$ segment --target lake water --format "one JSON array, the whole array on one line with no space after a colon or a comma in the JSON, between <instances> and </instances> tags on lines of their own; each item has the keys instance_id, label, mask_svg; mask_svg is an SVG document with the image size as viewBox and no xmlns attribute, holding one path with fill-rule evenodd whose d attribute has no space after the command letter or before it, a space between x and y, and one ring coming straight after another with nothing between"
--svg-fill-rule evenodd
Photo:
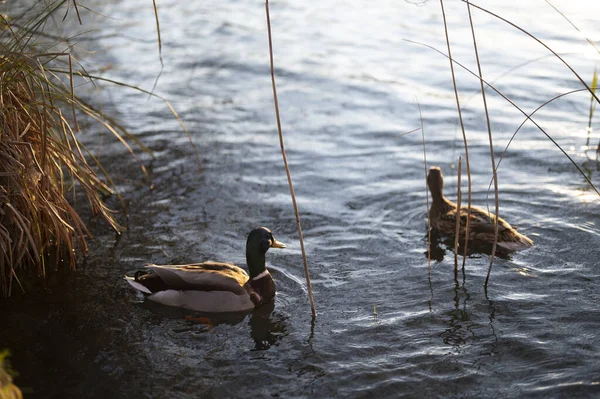
<instances>
[{"instance_id":1,"label":"lake water","mask_svg":"<svg viewBox=\"0 0 600 399\"><path fill-rule=\"evenodd\" d=\"M147 398L312 397L597 397L600 393L599 201L597 195L555 145L530 122L518 132L499 169L500 214L536 243L531 249L495 261L487 292L483 286L490 256L474 253L454 284L452 252L443 246L436 251L428 278L425 171L421 131L411 132L423 124L428 166L438 165L445 171L447 196L456 199L456 162L464 153L448 59L423 44L447 52L439 2L387 1L272 2L271 11L277 82L284 137L301 217L318 316L312 324L295 221L277 136L270 79L264 2L255 1L158 2L164 67L161 73L152 3L124 0L89 5L110 19L81 10L85 25L67 31L94 29L93 40L78 40L78 53L91 72L150 90L160 73L155 92L168 100L183 119L200 160L165 103L132 90L104 85L100 95L79 90L114 114L153 152L153 158L136 148L140 160L148 167L153 188L124 148L96 127L82 134L82 140L103 160L128 206L129 217L118 216L129 228L119 239L102 223L94 224L89 256L65 289L58 282L44 294L2 301L0 306L8 321L0 333L1 347L10 347L18 384L31 393L25 397ZM244 316L214 318L211 326L188 319L193 313L145 302L121 278L148 263L182 263L212 259L244 264L245 235L255 226L265 225L289 248L269 251L267 261L279 289L274 305ZM556 95L583 87L574 74L538 42L491 15L472 9L483 76L528 114ZM560 54L589 83L598 64L598 53L585 39L600 41L600 2L552 1L581 32L545 2L490 1L485 7L531 32ZM595 147L586 152L590 95L580 92L563 97L538 111L533 118L572 158L597 186L600 182ZM471 162L473 204L493 208L493 190L487 200L491 171L487 128L477 79L458 67L456 73ZM453 58L477 72L466 4L445 2ZM487 97L497 158L525 116L490 89ZM598 144L598 115L594 117L590 146ZM74 26L74 13L66 18Z\"/></svg>"}]
</instances>

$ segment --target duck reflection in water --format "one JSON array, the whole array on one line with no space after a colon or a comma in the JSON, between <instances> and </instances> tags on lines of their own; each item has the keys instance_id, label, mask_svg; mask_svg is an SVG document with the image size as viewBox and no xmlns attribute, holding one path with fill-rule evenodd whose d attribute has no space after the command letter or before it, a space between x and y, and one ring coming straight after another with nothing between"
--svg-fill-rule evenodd
<instances>
[{"instance_id":1,"label":"duck reflection in water","mask_svg":"<svg viewBox=\"0 0 600 399\"><path fill-rule=\"evenodd\" d=\"M496 311L494 303L486 297L482 298L477 296L473 297L463 282L460 286L456 285L449 291L443 292L443 297L452 300L441 304L443 308L438 310L443 318L443 330L439 334L443 343L452 348L453 353L457 354L462 353L473 345L483 345L489 352L485 353L493 354L498 352L497 346L499 341L494 324Z\"/></svg>"},{"instance_id":2,"label":"duck reflection in water","mask_svg":"<svg viewBox=\"0 0 600 399\"><path fill-rule=\"evenodd\" d=\"M447 328L441 333L441 337L444 343L455 348L455 350L460 350L463 346L467 344L470 339L476 338L475 330L477 326L471 318L468 308L468 304L470 297L464 284L462 287L454 286L454 307L445 313L449 318L447 322L448 324Z\"/></svg>"},{"instance_id":3,"label":"duck reflection in water","mask_svg":"<svg viewBox=\"0 0 600 399\"><path fill-rule=\"evenodd\" d=\"M435 261L442 262L447 251L453 254L454 242L454 237L442 235L432 229L431 234L430 258ZM467 252L467 256L470 257L483 254L491 256L493 244L469 241ZM496 247L495 256L502 259L511 259L512 257L513 251L507 251L500 247ZM464 252L463 250L464 242L459 241L459 248L458 252L461 256ZM428 235L426 234L424 238L425 246L427 245ZM424 254L426 258L428 254L426 250Z\"/></svg>"},{"instance_id":4,"label":"duck reflection in water","mask_svg":"<svg viewBox=\"0 0 600 399\"><path fill-rule=\"evenodd\" d=\"M286 317L273 313L275 305L274 300L256 309L250 315L249 321L250 331L250 336L255 344L254 350L266 350L275 345L284 337L288 335L285 321ZM194 316L186 315L185 319L196 324L206 326L208 331L220 324L236 325L244 321L248 315L247 311L241 313L219 314L206 314Z\"/></svg>"},{"instance_id":5,"label":"duck reflection in water","mask_svg":"<svg viewBox=\"0 0 600 399\"><path fill-rule=\"evenodd\" d=\"M251 337L255 344L254 350L265 350L276 344L284 337L288 335L287 328L285 321L286 317L273 312L275 306L274 301L270 302L257 309L251 314L249 324L251 328Z\"/></svg>"}]
</instances>

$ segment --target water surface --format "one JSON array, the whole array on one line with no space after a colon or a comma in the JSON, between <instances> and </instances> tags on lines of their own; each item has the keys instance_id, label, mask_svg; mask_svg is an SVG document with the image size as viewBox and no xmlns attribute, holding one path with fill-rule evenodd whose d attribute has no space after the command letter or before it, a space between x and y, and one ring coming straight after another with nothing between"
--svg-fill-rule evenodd
<instances>
[{"instance_id":1,"label":"water surface","mask_svg":"<svg viewBox=\"0 0 600 399\"><path fill-rule=\"evenodd\" d=\"M500 214L535 241L535 248L495 261L489 290L482 288L490 258L482 253L469 257L456 285L453 279L453 255L441 246L428 279L425 174L421 132L403 134L424 126L428 164L444 168L448 196L455 199L457 158L464 152L447 58L415 42L446 50L439 2L273 2L271 11L276 69L283 128L302 221L318 316L312 324L294 216L278 144L269 73L264 3L226 0L217 2L159 2L164 66L155 90L179 111L198 150L201 174L191 144L163 102L129 90L103 89L103 100L154 153L138 155L150 171L153 190L125 151L104 132L86 132L85 141L105 162L128 205L127 231L118 239L101 223L94 226L90 253L66 292L48 291L43 298L14 299L1 305L11 323L0 335L12 350L18 385L32 389L32 397L368 397L596 397L600 391L598 256L598 199L565 156L530 122L520 130L499 168ZM146 303L120 278L148 263L224 260L243 265L245 236L256 225L267 225L289 248L269 251L268 265L277 282L278 295L273 306L245 315L214 319L212 327L189 319L190 313ZM543 47L519 31L482 12L473 10L484 77L528 113L560 93L581 87L575 76ZM80 43L80 48L98 50L89 60L107 68L102 75L150 89L161 71L151 4L127 0L94 6L113 20L84 13L85 26L96 28L99 39ZM562 55L589 82L599 56L584 38L596 39L598 5L553 1L583 33L577 31L545 2L513 3L491 1L485 6L533 33ZM558 100L537 113L535 120L560 144L597 185L600 181L593 151L585 152L589 95L580 92ZM491 175L487 129L476 78L456 69L471 162L473 203L485 207ZM466 7L462 2L445 2L454 58L476 71ZM497 157L525 117L492 91L487 92Z\"/></svg>"}]
</instances>

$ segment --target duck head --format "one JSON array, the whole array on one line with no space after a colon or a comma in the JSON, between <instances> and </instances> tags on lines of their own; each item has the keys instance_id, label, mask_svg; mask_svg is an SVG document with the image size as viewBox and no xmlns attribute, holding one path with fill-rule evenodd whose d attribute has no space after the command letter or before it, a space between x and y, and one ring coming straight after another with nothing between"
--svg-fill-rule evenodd
<instances>
[{"instance_id":1,"label":"duck head","mask_svg":"<svg viewBox=\"0 0 600 399\"><path fill-rule=\"evenodd\" d=\"M432 195L433 200L440 199L443 197L443 187L444 185L442 172L439 167L431 167L428 174L427 179L428 186Z\"/></svg>"},{"instance_id":2,"label":"duck head","mask_svg":"<svg viewBox=\"0 0 600 399\"><path fill-rule=\"evenodd\" d=\"M248 236L246 246L246 259L251 278L255 277L266 270L265 261L265 255L269 248L285 248L286 245L276 240L270 230L264 227L258 227L251 231Z\"/></svg>"}]
</instances>

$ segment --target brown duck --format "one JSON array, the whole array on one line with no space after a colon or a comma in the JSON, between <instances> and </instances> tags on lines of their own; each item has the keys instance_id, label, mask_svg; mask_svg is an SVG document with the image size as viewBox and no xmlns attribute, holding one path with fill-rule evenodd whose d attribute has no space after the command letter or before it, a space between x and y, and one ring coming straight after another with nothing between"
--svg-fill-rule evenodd
<instances>
[{"instance_id":1,"label":"brown duck","mask_svg":"<svg viewBox=\"0 0 600 399\"><path fill-rule=\"evenodd\" d=\"M475 244L493 244L495 236L494 229L495 220L498 219L498 238L497 245L501 248L510 251L525 249L533 246L533 241L527 237L519 233L506 221L492 213L478 207L472 206L469 224L469 240ZM454 236L456 229L456 213L458 209L456 204L446 198L443 194L443 176L440 167L433 167L429 170L427 181L432 197L432 202L429 213L430 220L432 228L440 234ZM460 214L461 222L459 239L463 242L465 235L465 224L468 212L466 207L460 207Z\"/></svg>"}]
</instances>

